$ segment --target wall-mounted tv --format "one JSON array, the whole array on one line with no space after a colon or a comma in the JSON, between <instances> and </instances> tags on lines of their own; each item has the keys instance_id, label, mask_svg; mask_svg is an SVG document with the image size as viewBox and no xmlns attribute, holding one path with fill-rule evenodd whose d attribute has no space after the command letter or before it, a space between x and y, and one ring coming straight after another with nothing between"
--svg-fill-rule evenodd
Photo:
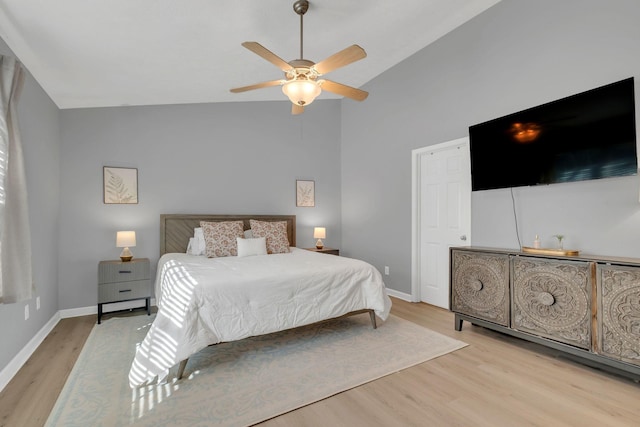
<instances>
[{"instance_id":1,"label":"wall-mounted tv","mask_svg":"<svg viewBox=\"0 0 640 427\"><path fill-rule=\"evenodd\" d=\"M473 191L569 182L623 176L636 175L638 170L637 160L634 91L634 81L632 77L627 79L469 127L472 186Z\"/></svg>"}]
</instances>

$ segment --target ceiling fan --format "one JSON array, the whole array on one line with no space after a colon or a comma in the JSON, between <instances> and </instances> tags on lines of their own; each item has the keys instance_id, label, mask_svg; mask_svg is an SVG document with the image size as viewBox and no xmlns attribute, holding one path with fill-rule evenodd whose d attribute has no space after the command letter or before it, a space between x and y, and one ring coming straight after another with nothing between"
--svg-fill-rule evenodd
<instances>
[{"instance_id":1,"label":"ceiling fan","mask_svg":"<svg viewBox=\"0 0 640 427\"><path fill-rule=\"evenodd\" d=\"M284 94L288 96L292 103L292 114L300 114L304 112L304 107L312 103L315 98L324 90L358 101L362 101L367 98L368 92L326 79L319 79L325 74L366 57L366 52L359 46L355 44L340 51L317 63L303 58L303 15L307 12L309 5L308 0L297 0L293 5L293 9L300 17L300 58L287 62L256 42L245 42L241 45L280 68L285 74L285 79L273 80L231 89L232 94L268 87L281 85Z\"/></svg>"}]
</instances>

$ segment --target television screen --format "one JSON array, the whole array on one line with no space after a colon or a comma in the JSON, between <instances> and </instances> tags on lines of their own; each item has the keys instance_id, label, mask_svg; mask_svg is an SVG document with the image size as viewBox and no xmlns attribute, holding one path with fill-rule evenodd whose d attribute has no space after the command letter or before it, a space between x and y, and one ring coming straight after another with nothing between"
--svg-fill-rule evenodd
<instances>
[{"instance_id":1,"label":"television screen","mask_svg":"<svg viewBox=\"0 0 640 427\"><path fill-rule=\"evenodd\" d=\"M637 174L637 160L633 77L624 80L486 122L469 127L472 185L472 191L577 181L633 175Z\"/></svg>"}]
</instances>

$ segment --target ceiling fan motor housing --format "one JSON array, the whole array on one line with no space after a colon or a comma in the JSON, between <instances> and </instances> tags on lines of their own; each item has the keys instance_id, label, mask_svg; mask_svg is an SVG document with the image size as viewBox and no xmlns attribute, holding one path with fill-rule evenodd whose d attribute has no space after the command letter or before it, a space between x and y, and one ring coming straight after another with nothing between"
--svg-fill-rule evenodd
<instances>
[{"instance_id":1,"label":"ceiling fan motor housing","mask_svg":"<svg viewBox=\"0 0 640 427\"><path fill-rule=\"evenodd\" d=\"M312 68L315 63L311 61L302 59L303 60L294 60L289 62L292 68L285 73L286 80L299 79L316 81L320 74L318 73Z\"/></svg>"}]
</instances>

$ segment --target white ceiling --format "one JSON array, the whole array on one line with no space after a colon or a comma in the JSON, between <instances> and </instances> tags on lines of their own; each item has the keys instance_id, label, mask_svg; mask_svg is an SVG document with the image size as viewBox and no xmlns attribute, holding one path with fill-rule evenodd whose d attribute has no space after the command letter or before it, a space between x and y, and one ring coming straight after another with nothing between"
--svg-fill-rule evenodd
<instances>
[{"instance_id":1,"label":"white ceiling","mask_svg":"<svg viewBox=\"0 0 640 427\"><path fill-rule=\"evenodd\" d=\"M229 93L229 88L282 78L283 74L277 67L241 46L243 41L256 41L286 61L299 58L300 18L293 10L294 0L77 0L41 1L33 0L0 0L0 35L57 105L61 109L91 107L272 100L286 100L278 86L236 94ZM327 74L331 80L357 88L501 0L310 0L309 10L304 16L304 58L317 62L355 43L366 49L367 58ZM324 91L320 98L337 98Z\"/></svg>"}]
</instances>

